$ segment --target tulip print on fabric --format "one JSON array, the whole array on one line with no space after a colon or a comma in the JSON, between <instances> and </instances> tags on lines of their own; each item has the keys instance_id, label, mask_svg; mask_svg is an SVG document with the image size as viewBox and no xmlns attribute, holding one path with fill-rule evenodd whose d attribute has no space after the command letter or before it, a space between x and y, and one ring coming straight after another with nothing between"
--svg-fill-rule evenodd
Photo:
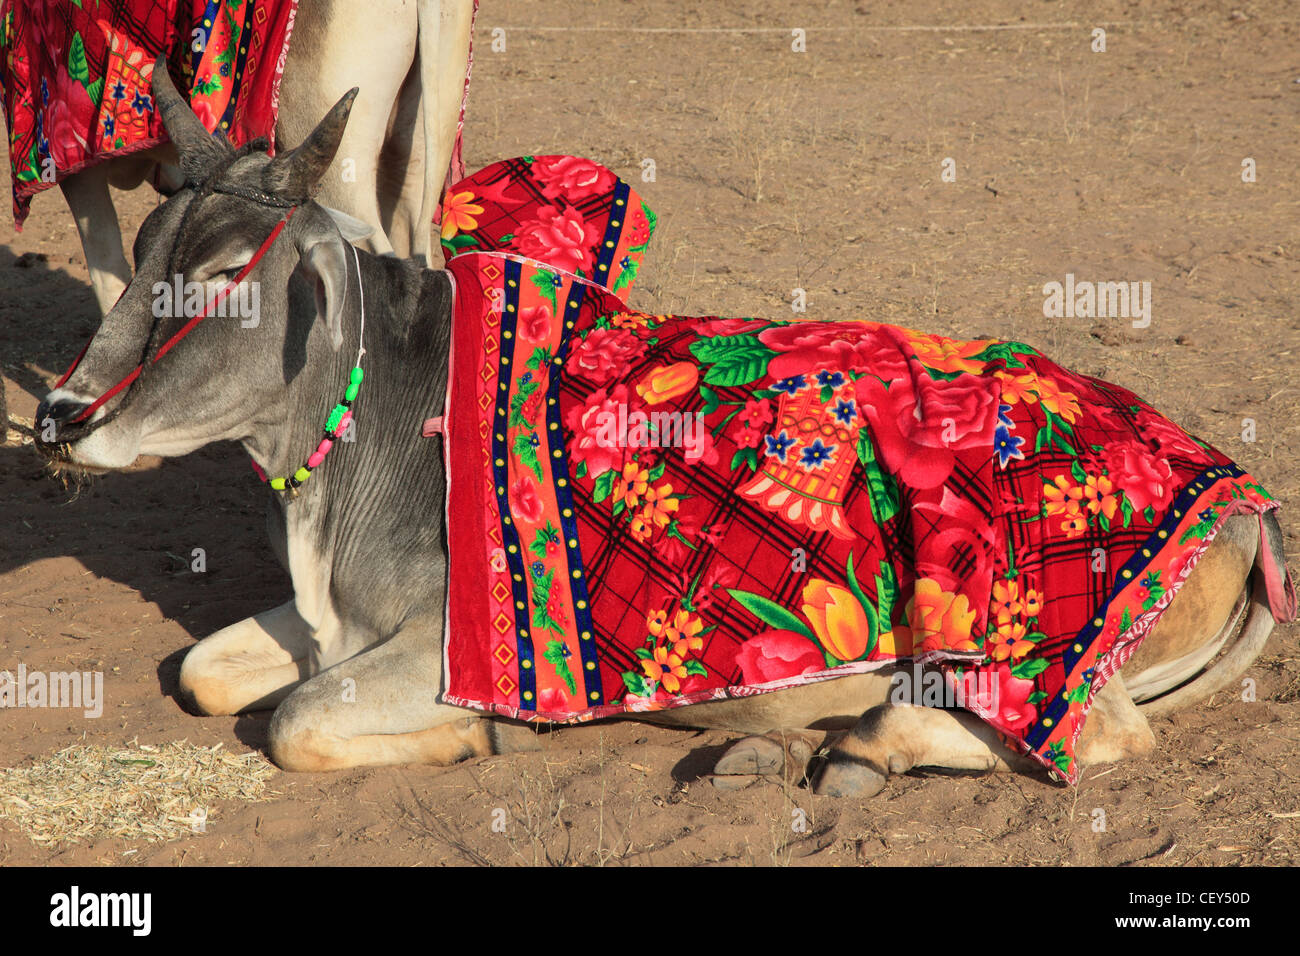
<instances>
[{"instance_id":1,"label":"tulip print on fabric","mask_svg":"<svg viewBox=\"0 0 1300 956\"><path fill-rule=\"evenodd\" d=\"M152 71L158 56L166 56L170 73L207 130L223 132L236 147L262 136L273 140L279 87L298 0L0 0L0 74L13 184L15 227L21 229L34 194L92 163L168 141L151 98Z\"/></svg>"},{"instance_id":2,"label":"tulip print on fabric","mask_svg":"<svg viewBox=\"0 0 1300 956\"><path fill-rule=\"evenodd\" d=\"M936 663L966 704L1020 749L1073 782L1075 744L1094 695L1150 631L1228 514L1265 512L1278 506L1249 474L1118 386L1068 372L1025 344L991 340L963 342L866 321L825 323L644 314L624 302L654 229L654 215L628 186L595 162L541 155L498 163L455 185L442 237L457 290L447 424L450 570L444 701L524 719L572 721L758 693L907 662ZM1282 619L1295 613L1289 581L1273 610Z\"/></svg>"}]
</instances>

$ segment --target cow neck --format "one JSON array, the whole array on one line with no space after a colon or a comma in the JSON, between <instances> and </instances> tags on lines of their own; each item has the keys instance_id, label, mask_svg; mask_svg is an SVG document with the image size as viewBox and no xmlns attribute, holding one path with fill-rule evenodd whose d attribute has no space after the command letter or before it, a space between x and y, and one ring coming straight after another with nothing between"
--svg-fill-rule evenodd
<instances>
[{"instance_id":1,"label":"cow neck","mask_svg":"<svg viewBox=\"0 0 1300 956\"><path fill-rule=\"evenodd\" d=\"M324 433L315 450L298 469L286 476L269 477L254 459L251 464L259 479L275 490L294 500L298 495L298 489L323 462L326 456L352 425L352 407L358 395L364 376L361 364L366 351L364 345L365 323L365 299L358 254L356 248L350 244L345 244L351 249L357 282L360 313L360 327L358 337L358 352L342 398L330 411L324 427ZM343 298L346 302L346 280Z\"/></svg>"}]
</instances>

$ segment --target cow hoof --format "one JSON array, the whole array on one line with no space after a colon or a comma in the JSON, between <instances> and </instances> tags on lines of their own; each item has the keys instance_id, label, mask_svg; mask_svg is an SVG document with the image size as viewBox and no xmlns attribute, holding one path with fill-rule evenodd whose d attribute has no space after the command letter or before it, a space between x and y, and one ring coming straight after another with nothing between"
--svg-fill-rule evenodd
<instances>
[{"instance_id":1,"label":"cow hoof","mask_svg":"<svg viewBox=\"0 0 1300 956\"><path fill-rule=\"evenodd\" d=\"M719 775L731 775L776 774L781 772L785 765L786 755L784 747L777 741L765 736L751 736L743 739L732 745L716 763L713 772Z\"/></svg>"},{"instance_id":2,"label":"cow hoof","mask_svg":"<svg viewBox=\"0 0 1300 956\"><path fill-rule=\"evenodd\" d=\"M754 774L727 774L725 775L714 775L709 778L716 789L727 792L743 790L762 780L762 776Z\"/></svg>"},{"instance_id":3,"label":"cow hoof","mask_svg":"<svg viewBox=\"0 0 1300 956\"><path fill-rule=\"evenodd\" d=\"M815 745L808 735L800 732L778 732L765 735L758 735L744 738L731 746L716 763L713 772L720 775L746 774L775 775L784 774L789 780L796 780L804 776L815 751Z\"/></svg>"},{"instance_id":4,"label":"cow hoof","mask_svg":"<svg viewBox=\"0 0 1300 956\"><path fill-rule=\"evenodd\" d=\"M887 779L886 775L867 764L832 752L826 764L814 784L813 789L817 795L836 797L873 797L884 788Z\"/></svg>"}]
</instances>

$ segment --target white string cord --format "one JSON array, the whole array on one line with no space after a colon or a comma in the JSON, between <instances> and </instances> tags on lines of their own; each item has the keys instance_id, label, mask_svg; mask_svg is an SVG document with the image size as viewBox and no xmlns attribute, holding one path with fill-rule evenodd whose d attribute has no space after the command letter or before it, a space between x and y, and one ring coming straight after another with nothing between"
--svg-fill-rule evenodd
<instances>
[{"instance_id":1,"label":"white string cord","mask_svg":"<svg viewBox=\"0 0 1300 956\"><path fill-rule=\"evenodd\" d=\"M367 353L364 344L365 311L364 304L364 294L359 264L359 255L355 247L348 243L353 252L355 269L357 277L360 309L359 349L354 367L360 367L362 357Z\"/></svg>"}]
</instances>

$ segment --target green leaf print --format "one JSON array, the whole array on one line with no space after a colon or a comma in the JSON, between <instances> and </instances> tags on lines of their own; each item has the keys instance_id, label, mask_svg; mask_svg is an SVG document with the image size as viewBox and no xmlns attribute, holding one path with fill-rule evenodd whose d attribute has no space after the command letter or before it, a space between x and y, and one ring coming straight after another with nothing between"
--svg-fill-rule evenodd
<instances>
[{"instance_id":1,"label":"green leaf print","mask_svg":"<svg viewBox=\"0 0 1300 956\"><path fill-rule=\"evenodd\" d=\"M540 483L543 479L543 474L535 448L530 444L533 432L517 434L512 447L514 453L526 467L530 468L536 476Z\"/></svg>"},{"instance_id":2,"label":"green leaf print","mask_svg":"<svg viewBox=\"0 0 1300 956\"><path fill-rule=\"evenodd\" d=\"M564 652L567 650L567 646L561 640L552 640L547 643L543 657L553 665L558 676L564 681L571 694L576 692L576 684L574 676L569 666Z\"/></svg>"},{"instance_id":3,"label":"green leaf print","mask_svg":"<svg viewBox=\"0 0 1300 956\"><path fill-rule=\"evenodd\" d=\"M759 595L735 589L727 589L727 593L739 603L762 621L774 628L792 631L801 634L816 643L813 633L803 621L788 610Z\"/></svg>"},{"instance_id":4,"label":"green leaf print","mask_svg":"<svg viewBox=\"0 0 1300 956\"><path fill-rule=\"evenodd\" d=\"M556 274L543 269L537 269L530 279L540 294L549 304L553 315L557 307L555 278L557 278Z\"/></svg>"},{"instance_id":5,"label":"green leaf print","mask_svg":"<svg viewBox=\"0 0 1300 956\"><path fill-rule=\"evenodd\" d=\"M89 72L84 43L80 33L74 31L68 54L68 70L69 76L85 85L89 85Z\"/></svg>"}]
</instances>

